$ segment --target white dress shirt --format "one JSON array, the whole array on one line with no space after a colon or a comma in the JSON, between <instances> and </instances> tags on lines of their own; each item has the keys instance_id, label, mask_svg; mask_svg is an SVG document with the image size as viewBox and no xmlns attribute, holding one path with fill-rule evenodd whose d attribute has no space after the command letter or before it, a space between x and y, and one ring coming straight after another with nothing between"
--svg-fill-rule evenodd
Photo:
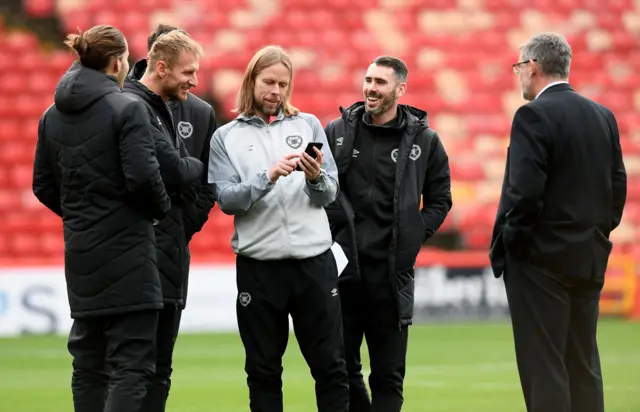
<instances>
[{"instance_id":1,"label":"white dress shirt","mask_svg":"<svg viewBox=\"0 0 640 412\"><path fill-rule=\"evenodd\" d=\"M550 83L543 88L538 94L536 97L536 99L546 90L551 87L560 84L564 84L562 83L568 84L568 81L558 81Z\"/></svg>"}]
</instances>

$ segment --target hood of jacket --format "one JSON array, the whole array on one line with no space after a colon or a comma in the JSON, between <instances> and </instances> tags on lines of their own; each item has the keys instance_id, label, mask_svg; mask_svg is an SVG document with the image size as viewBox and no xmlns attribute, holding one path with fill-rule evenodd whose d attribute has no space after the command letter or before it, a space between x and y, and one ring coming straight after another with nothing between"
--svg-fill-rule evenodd
<instances>
[{"instance_id":1,"label":"hood of jacket","mask_svg":"<svg viewBox=\"0 0 640 412\"><path fill-rule=\"evenodd\" d=\"M140 81L146 71L147 63L146 59L142 59L135 63L127 76L125 80L123 91L134 94L140 97L161 113L168 111L168 109L161 96L153 92L144 85Z\"/></svg>"},{"instance_id":2,"label":"hood of jacket","mask_svg":"<svg viewBox=\"0 0 640 412\"><path fill-rule=\"evenodd\" d=\"M428 120L428 114L427 112L409 105L399 104L397 110L401 110L404 116L403 123L406 123L406 127L408 131L421 130L429 127ZM362 118L365 111L365 105L364 101L359 101L346 108L340 107L340 111L344 120L349 124L353 124L357 119Z\"/></svg>"},{"instance_id":3,"label":"hood of jacket","mask_svg":"<svg viewBox=\"0 0 640 412\"><path fill-rule=\"evenodd\" d=\"M55 91L54 102L58 110L64 113L76 113L81 112L106 95L113 93L119 93L122 91L119 86L116 78L103 72L91 69L84 66L78 62L74 62L58 83Z\"/></svg>"},{"instance_id":4,"label":"hood of jacket","mask_svg":"<svg viewBox=\"0 0 640 412\"><path fill-rule=\"evenodd\" d=\"M141 79L145 72L147 68L147 60L145 59L139 59L133 66L130 71L128 75L128 78L139 80Z\"/></svg>"}]
</instances>

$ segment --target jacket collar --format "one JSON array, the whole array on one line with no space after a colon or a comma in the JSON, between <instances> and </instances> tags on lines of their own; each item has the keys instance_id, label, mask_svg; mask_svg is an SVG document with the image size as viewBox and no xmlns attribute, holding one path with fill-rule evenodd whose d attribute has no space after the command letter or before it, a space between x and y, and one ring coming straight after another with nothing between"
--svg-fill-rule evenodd
<instances>
[{"instance_id":1,"label":"jacket collar","mask_svg":"<svg viewBox=\"0 0 640 412\"><path fill-rule=\"evenodd\" d=\"M573 91L573 89L568 82L564 81L560 81L562 82L557 82L551 83L541 90L536 97L536 99L540 97L541 95L561 91L566 91L568 90Z\"/></svg>"},{"instance_id":2,"label":"jacket collar","mask_svg":"<svg viewBox=\"0 0 640 412\"><path fill-rule=\"evenodd\" d=\"M254 114L240 113L236 118L237 120L245 122L256 126L260 125L264 126L268 125L261 117ZM280 110L275 118L274 122L278 122L283 120L285 117L284 111Z\"/></svg>"},{"instance_id":3,"label":"jacket collar","mask_svg":"<svg viewBox=\"0 0 640 412\"><path fill-rule=\"evenodd\" d=\"M402 110L406 120L406 134L416 134L427 128L428 128L428 116L427 112L409 105L399 104L398 106L398 110ZM340 106L340 110L343 120L350 126L355 126L357 121L361 118L365 110L364 101L359 101L346 108Z\"/></svg>"}]
</instances>

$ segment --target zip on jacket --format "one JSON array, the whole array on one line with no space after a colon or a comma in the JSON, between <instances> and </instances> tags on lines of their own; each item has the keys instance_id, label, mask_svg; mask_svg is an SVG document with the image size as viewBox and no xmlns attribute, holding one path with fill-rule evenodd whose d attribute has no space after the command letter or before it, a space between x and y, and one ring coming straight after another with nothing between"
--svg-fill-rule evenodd
<instances>
[{"instance_id":1,"label":"zip on jacket","mask_svg":"<svg viewBox=\"0 0 640 412\"><path fill-rule=\"evenodd\" d=\"M337 169L321 124L315 116L305 113L285 117L281 112L273 122L266 124L260 117L242 115L218 129L211 140L211 149L209 163L209 183L213 184L219 207L225 213L235 216L234 222L235 230L232 240L232 246L235 253L258 260L301 259L317 256L332 247L332 237L324 207L335 200L339 189ZM268 172L279 159L290 153L302 153L310 141L323 142L323 164L321 175L314 184L307 180L303 172L295 171L288 176L280 178L274 183L269 180Z\"/></svg>"}]
</instances>

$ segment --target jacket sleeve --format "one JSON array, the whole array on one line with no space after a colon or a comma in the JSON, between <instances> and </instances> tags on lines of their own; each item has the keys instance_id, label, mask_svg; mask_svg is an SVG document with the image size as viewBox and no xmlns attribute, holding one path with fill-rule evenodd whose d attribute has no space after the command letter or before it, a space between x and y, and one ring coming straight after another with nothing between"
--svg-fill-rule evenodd
<instances>
[{"instance_id":1,"label":"jacket sleeve","mask_svg":"<svg viewBox=\"0 0 640 412\"><path fill-rule=\"evenodd\" d=\"M178 194L184 189L198 181L202 178L203 170L203 164L199 159L192 157L181 157L180 153L169 139L159 128L159 126L152 122L154 139L161 176L164 183L170 193L174 194Z\"/></svg>"},{"instance_id":2,"label":"jacket sleeve","mask_svg":"<svg viewBox=\"0 0 640 412\"><path fill-rule=\"evenodd\" d=\"M44 125L46 112L41 118L39 123L33 173L32 187L34 194L41 203L62 218L61 200L60 195L60 181L57 174L54 170L54 166L55 162L46 139Z\"/></svg>"},{"instance_id":3,"label":"jacket sleeve","mask_svg":"<svg viewBox=\"0 0 640 412\"><path fill-rule=\"evenodd\" d=\"M505 195L506 203L510 206L505 215L505 224L502 232L506 248L516 257L529 241L536 224L543 211L543 197L547 176L549 149L545 123L537 110L529 105L524 105L516 111L513 121L510 138L509 157L508 182Z\"/></svg>"},{"instance_id":4,"label":"jacket sleeve","mask_svg":"<svg viewBox=\"0 0 640 412\"><path fill-rule=\"evenodd\" d=\"M248 211L257 202L273 189L275 183L270 181L267 170L263 170L248 180L243 182L237 172L230 159L224 144L223 129L217 129L212 138L210 144L210 152L208 172L208 182L212 184L219 208L226 214L231 215Z\"/></svg>"},{"instance_id":5,"label":"jacket sleeve","mask_svg":"<svg viewBox=\"0 0 640 412\"><path fill-rule=\"evenodd\" d=\"M127 189L134 195L137 204L154 219L161 220L166 216L171 208L171 203L162 181L146 110L142 102L134 101L122 109L123 120L119 138L119 150L121 163Z\"/></svg>"},{"instance_id":6,"label":"jacket sleeve","mask_svg":"<svg viewBox=\"0 0 640 412\"><path fill-rule=\"evenodd\" d=\"M215 199L212 186L207 181L208 173L205 171L199 184L199 195L195 204L193 203L184 208L184 225L186 238L189 242L194 234L200 231L208 219L209 214L215 203ZM211 139L217 128L215 116L213 109L210 110L208 122L209 126L203 146L200 154L200 158L205 168L208 168L209 163L210 145Z\"/></svg>"},{"instance_id":7,"label":"jacket sleeve","mask_svg":"<svg viewBox=\"0 0 640 412\"><path fill-rule=\"evenodd\" d=\"M613 163L611 181L612 195L613 205L611 227L611 231L618 227L621 221L626 200L627 194L627 177L625 165L624 165L619 133L617 122L613 113L609 113L609 121L612 133L613 153Z\"/></svg>"},{"instance_id":8,"label":"jacket sleeve","mask_svg":"<svg viewBox=\"0 0 640 412\"><path fill-rule=\"evenodd\" d=\"M337 167L325 132L319 120L316 116L311 116L309 122L313 132L313 141L320 142L324 145L321 150L323 154L323 163L320 173L320 177L316 183L312 183L307 180L304 189L305 193L310 197L312 203L320 207L326 206L336 200L337 195L339 188Z\"/></svg>"},{"instance_id":9,"label":"jacket sleeve","mask_svg":"<svg viewBox=\"0 0 640 412\"><path fill-rule=\"evenodd\" d=\"M423 206L421 212L424 225L424 235L423 242L428 240L438 229L442 225L452 206L451 184L450 171L448 156L442 143L437 133L434 133L431 143L429 162L427 169L422 191L423 199Z\"/></svg>"},{"instance_id":10,"label":"jacket sleeve","mask_svg":"<svg viewBox=\"0 0 640 412\"><path fill-rule=\"evenodd\" d=\"M348 220L345 212L338 199L325 206L325 208L331 227L340 227L348 223ZM325 128L325 134L328 144L335 162L335 138L336 140L335 131L335 121L331 121Z\"/></svg>"}]
</instances>

